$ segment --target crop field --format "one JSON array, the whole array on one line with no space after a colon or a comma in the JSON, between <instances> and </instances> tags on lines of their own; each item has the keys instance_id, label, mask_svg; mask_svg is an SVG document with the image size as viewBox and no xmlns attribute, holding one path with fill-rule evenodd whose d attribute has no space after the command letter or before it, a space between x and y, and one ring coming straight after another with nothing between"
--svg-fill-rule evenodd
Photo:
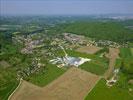
<instances>
[{"instance_id":1,"label":"crop field","mask_svg":"<svg viewBox=\"0 0 133 100\"><path fill-rule=\"evenodd\" d=\"M18 100L19 97L19 100L27 100L22 98L24 98L28 95L32 95L32 96L41 92L42 92L41 88L33 84L23 80L20 86L16 91L11 97L10 100ZM32 100L31 98L30 100Z\"/></svg>"},{"instance_id":2,"label":"crop field","mask_svg":"<svg viewBox=\"0 0 133 100\"><path fill-rule=\"evenodd\" d=\"M81 65L80 68L89 72L99 75L103 75L107 69L108 67L109 66L105 63L96 61L89 61L91 62L87 62Z\"/></svg>"},{"instance_id":3,"label":"crop field","mask_svg":"<svg viewBox=\"0 0 133 100\"><path fill-rule=\"evenodd\" d=\"M44 87L38 87L28 82L25 82L25 80L17 91L12 97L11 100L17 100L18 97L19 99L20 100L42 100L42 98L44 98L43 100L83 100L89 91L91 91L91 90L99 80L101 78L98 76L90 73L77 68L73 68L75 67L71 68L61 76L57 79L51 83Z\"/></svg>"},{"instance_id":4,"label":"crop field","mask_svg":"<svg viewBox=\"0 0 133 100\"><path fill-rule=\"evenodd\" d=\"M117 86L110 87L110 88L106 86L106 83L104 79L101 79L94 88L88 95L85 99L86 100L132 100L133 97L132 96L126 89L123 89Z\"/></svg>"},{"instance_id":5,"label":"crop field","mask_svg":"<svg viewBox=\"0 0 133 100\"><path fill-rule=\"evenodd\" d=\"M122 58L131 57L132 56L131 49L129 48L121 48L120 51L120 55Z\"/></svg>"},{"instance_id":6,"label":"crop field","mask_svg":"<svg viewBox=\"0 0 133 100\"><path fill-rule=\"evenodd\" d=\"M81 47L76 50L77 51L82 53L93 54L100 50L101 48L100 47L92 46L83 46L85 47Z\"/></svg>"}]
</instances>

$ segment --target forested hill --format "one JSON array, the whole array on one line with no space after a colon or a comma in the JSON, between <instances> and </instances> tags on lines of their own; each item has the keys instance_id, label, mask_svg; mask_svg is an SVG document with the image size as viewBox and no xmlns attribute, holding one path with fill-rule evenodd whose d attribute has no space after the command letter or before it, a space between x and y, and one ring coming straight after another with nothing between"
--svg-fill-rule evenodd
<instances>
[{"instance_id":1,"label":"forested hill","mask_svg":"<svg viewBox=\"0 0 133 100\"><path fill-rule=\"evenodd\" d=\"M77 34L81 34L86 36L100 40L104 39L105 40L109 40L121 43L126 42L128 41L133 42L133 29L130 29L126 28L126 26L119 22L114 22L108 21L102 22L98 21L100 22L95 22L91 21L93 22L77 22L63 25L59 25L58 29L57 27L58 31L60 30L62 32L68 32Z\"/></svg>"}]
</instances>

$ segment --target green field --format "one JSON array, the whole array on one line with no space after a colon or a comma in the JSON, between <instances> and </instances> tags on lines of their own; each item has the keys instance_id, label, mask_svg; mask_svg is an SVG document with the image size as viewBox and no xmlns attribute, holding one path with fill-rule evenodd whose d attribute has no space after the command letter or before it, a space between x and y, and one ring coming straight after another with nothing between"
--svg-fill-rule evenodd
<instances>
[{"instance_id":1,"label":"green field","mask_svg":"<svg viewBox=\"0 0 133 100\"><path fill-rule=\"evenodd\" d=\"M131 48L121 48L120 50L121 64L121 68L123 72L129 74L129 76L132 76L130 74L133 74L133 66L132 68L133 64L133 57L132 53Z\"/></svg>"},{"instance_id":2,"label":"green field","mask_svg":"<svg viewBox=\"0 0 133 100\"><path fill-rule=\"evenodd\" d=\"M129 48L120 48L120 57L124 58L131 57L132 57L131 49Z\"/></svg>"},{"instance_id":3,"label":"green field","mask_svg":"<svg viewBox=\"0 0 133 100\"><path fill-rule=\"evenodd\" d=\"M115 68L116 69L121 67L122 59L116 59Z\"/></svg>"},{"instance_id":4,"label":"green field","mask_svg":"<svg viewBox=\"0 0 133 100\"><path fill-rule=\"evenodd\" d=\"M39 74L34 74L28 77L30 78L26 79L30 82L39 86L44 86L56 79L65 72L65 70L57 67L56 65L48 64L44 70L44 71L37 73Z\"/></svg>"},{"instance_id":5,"label":"green field","mask_svg":"<svg viewBox=\"0 0 133 100\"><path fill-rule=\"evenodd\" d=\"M109 48L102 48L102 49L96 52L95 55L99 55L99 56L104 53L109 53Z\"/></svg>"},{"instance_id":6,"label":"green field","mask_svg":"<svg viewBox=\"0 0 133 100\"><path fill-rule=\"evenodd\" d=\"M118 74L118 81L111 87L107 87L106 85L106 81L103 79L102 78L90 93L89 93L85 99L86 100L132 100L133 98L133 91L129 91L129 89L133 89L133 84L129 84L128 81L132 79L133 79L132 75L133 71L133 58L131 54L131 49L129 48L121 48L120 51L120 58L119 58L116 60L115 69L119 68L120 70Z\"/></svg>"},{"instance_id":7,"label":"green field","mask_svg":"<svg viewBox=\"0 0 133 100\"><path fill-rule=\"evenodd\" d=\"M109 66L105 63L97 61L89 61L91 62L87 62L81 65L80 68L89 72L99 75L103 75L107 69L108 67Z\"/></svg>"},{"instance_id":8,"label":"green field","mask_svg":"<svg viewBox=\"0 0 133 100\"><path fill-rule=\"evenodd\" d=\"M131 48L131 51L133 57L133 48Z\"/></svg>"},{"instance_id":9,"label":"green field","mask_svg":"<svg viewBox=\"0 0 133 100\"><path fill-rule=\"evenodd\" d=\"M17 86L19 82L16 80L16 75L15 74L16 72L12 69L10 68L6 69L0 68L0 100L7 100L8 96L12 93Z\"/></svg>"},{"instance_id":10,"label":"green field","mask_svg":"<svg viewBox=\"0 0 133 100\"><path fill-rule=\"evenodd\" d=\"M103 79L101 79L97 84L93 90L89 93L85 99L86 100L132 100L133 99L133 95L131 95L128 91L128 90L121 88L120 88L117 86L110 87L110 88L106 86L106 81Z\"/></svg>"},{"instance_id":11,"label":"green field","mask_svg":"<svg viewBox=\"0 0 133 100\"><path fill-rule=\"evenodd\" d=\"M7 100L10 94L15 90L18 85L19 82L11 82L7 84L6 84L1 87L0 88L0 100Z\"/></svg>"}]
</instances>

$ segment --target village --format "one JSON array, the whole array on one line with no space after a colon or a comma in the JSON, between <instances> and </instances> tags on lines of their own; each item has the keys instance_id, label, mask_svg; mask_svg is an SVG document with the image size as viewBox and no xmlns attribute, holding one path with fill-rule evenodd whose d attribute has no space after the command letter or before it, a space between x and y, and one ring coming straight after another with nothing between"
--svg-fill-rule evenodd
<instances>
[{"instance_id":1,"label":"village","mask_svg":"<svg viewBox=\"0 0 133 100\"><path fill-rule=\"evenodd\" d=\"M64 50L75 50L83 52L89 52L85 50L88 48L92 48L93 50L91 51L95 52L101 49L100 46L104 46L110 48L119 48L121 45L117 43L111 41L107 41L103 40L96 41L93 39L80 35L78 35L70 33L64 33L60 35L56 35L55 37L50 37L44 34L37 33L35 34L31 34L26 37L22 35L15 35L13 38L14 43L17 42L21 44L23 48L22 48L20 52L23 54L34 55L42 55L43 57L47 57L47 59L47 61L53 64L57 64L57 67L62 68L60 67L67 66L77 66L77 67L87 61L90 61L91 59L84 58L80 57L76 58L77 57L71 57L71 55L68 55L66 51ZM36 58L33 58L32 62L29 66L28 68L19 70L17 75L19 79L23 77L26 77L33 73L37 73L37 72L41 71L41 68L45 68L45 65L39 62L41 58L37 56ZM55 53L55 51L61 51L65 54L61 54L64 56L60 58L58 54ZM48 57L46 56L50 56Z\"/></svg>"}]
</instances>

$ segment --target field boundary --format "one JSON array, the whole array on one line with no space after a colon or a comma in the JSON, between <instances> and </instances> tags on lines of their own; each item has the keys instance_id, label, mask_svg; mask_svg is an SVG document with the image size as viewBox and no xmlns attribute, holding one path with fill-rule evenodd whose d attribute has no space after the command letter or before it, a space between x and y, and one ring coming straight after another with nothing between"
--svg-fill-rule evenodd
<instances>
[{"instance_id":1,"label":"field boundary","mask_svg":"<svg viewBox=\"0 0 133 100\"><path fill-rule=\"evenodd\" d=\"M89 90L87 95L85 96L84 100L85 100L86 97L94 88L102 78L101 75L93 87Z\"/></svg>"},{"instance_id":2,"label":"field boundary","mask_svg":"<svg viewBox=\"0 0 133 100\"><path fill-rule=\"evenodd\" d=\"M18 89L21 85L23 81L23 79L21 78L19 83L15 90L9 95L8 100L10 100L13 95Z\"/></svg>"}]
</instances>

